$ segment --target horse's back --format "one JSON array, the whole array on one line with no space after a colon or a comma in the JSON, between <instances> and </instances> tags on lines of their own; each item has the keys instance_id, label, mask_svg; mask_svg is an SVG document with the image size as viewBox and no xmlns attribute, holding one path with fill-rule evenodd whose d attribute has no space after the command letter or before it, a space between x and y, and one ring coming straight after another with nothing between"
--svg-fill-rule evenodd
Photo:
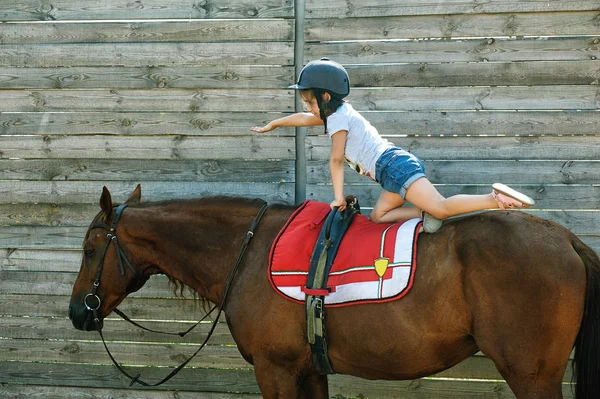
<instances>
[{"instance_id":1,"label":"horse's back","mask_svg":"<svg viewBox=\"0 0 600 399\"><path fill-rule=\"evenodd\" d=\"M444 236L436 237L432 239L449 243L448 251L454 256L466 275L471 276L475 273L479 273L494 286L505 281L509 287L517 283L523 284L533 282L538 286L549 283L564 285L570 282L578 284L585 283L585 273L582 261L572 245L580 240L571 232L557 223L518 211L493 211L471 216L449 223ZM424 252L429 252L426 247Z\"/></svg>"},{"instance_id":2,"label":"horse's back","mask_svg":"<svg viewBox=\"0 0 600 399\"><path fill-rule=\"evenodd\" d=\"M448 224L445 235L433 239L447 244L447 255L457 260L453 266L460 270L453 272L459 276L464 297L473 317L473 328L477 328L477 317L509 318L519 323L527 324L533 314L547 313L557 317L563 312L569 313L568 317L579 316L583 307L586 278L584 264L573 246L578 239L572 232L556 223L518 211L494 211L471 216ZM435 254L428 254L423 257L444 256L439 252ZM516 319L517 314L522 314L523 320Z\"/></svg>"},{"instance_id":3,"label":"horse's back","mask_svg":"<svg viewBox=\"0 0 600 399\"><path fill-rule=\"evenodd\" d=\"M350 307L328 311L332 346L330 352L340 371L352 373L354 360L359 359L365 365L357 375L369 378L414 378L450 367L479 350L494 358L513 358L520 353L525 356L538 349L536 340L545 343L551 333L564 326L567 330L559 335L567 343L554 346L549 356L568 357L581 322L586 279L583 264L572 244L578 238L560 225L517 211L494 211L474 215L450 221L436 234L423 234L419 237L416 275L412 289L403 299L385 304ZM336 341L348 343L368 336L368 343L361 348L348 350L348 346L342 346L346 354L337 351ZM511 347L518 353L510 353Z\"/></svg>"},{"instance_id":4,"label":"horse's back","mask_svg":"<svg viewBox=\"0 0 600 399\"><path fill-rule=\"evenodd\" d=\"M453 245L461 272L464 296L471 320L469 332L480 350L494 360L504 377L508 379L511 374L534 370L560 380L577 336L583 315L586 286L586 273L584 264L574 246L579 240L573 233L558 224L518 211L503 212L489 212L459 221L454 225L448 226L454 236Z\"/></svg>"}]
</instances>

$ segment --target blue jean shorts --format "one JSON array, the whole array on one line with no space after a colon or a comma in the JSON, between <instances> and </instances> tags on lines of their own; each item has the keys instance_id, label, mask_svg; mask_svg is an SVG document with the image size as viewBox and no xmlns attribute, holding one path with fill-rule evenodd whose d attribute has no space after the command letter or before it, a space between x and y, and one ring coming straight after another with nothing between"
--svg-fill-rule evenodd
<instances>
[{"instance_id":1,"label":"blue jean shorts","mask_svg":"<svg viewBox=\"0 0 600 399\"><path fill-rule=\"evenodd\" d=\"M425 177L425 169L423 163L414 155L397 147L393 147L386 150L379 158L376 163L376 181L387 191L399 194L404 199L409 186L414 182L420 178Z\"/></svg>"}]
</instances>

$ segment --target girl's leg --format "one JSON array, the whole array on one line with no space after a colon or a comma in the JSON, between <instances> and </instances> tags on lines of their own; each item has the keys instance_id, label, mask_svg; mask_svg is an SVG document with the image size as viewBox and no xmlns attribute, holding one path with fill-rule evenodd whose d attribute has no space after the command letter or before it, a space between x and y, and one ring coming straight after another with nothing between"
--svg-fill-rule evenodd
<instances>
[{"instance_id":1,"label":"girl's leg","mask_svg":"<svg viewBox=\"0 0 600 399\"><path fill-rule=\"evenodd\" d=\"M373 222L380 223L393 223L414 218L421 217L421 210L413 207L403 207L406 201L398 194L385 190L383 190L378 199L372 212L371 213L370 218Z\"/></svg>"},{"instance_id":2,"label":"girl's leg","mask_svg":"<svg viewBox=\"0 0 600 399\"><path fill-rule=\"evenodd\" d=\"M448 198L444 198L427 178L420 178L411 184L407 190L405 197L406 200L438 219L445 219L455 215L487 209L498 208L498 202L493 198L492 194L478 195L466 195L462 194L453 196Z\"/></svg>"},{"instance_id":3,"label":"girl's leg","mask_svg":"<svg viewBox=\"0 0 600 399\"><path fill-rule=\"evenodd\" d=\"M461 194L446 198L442 196L427 178L422 177L411 184L406 192L404 200L399 194L383 190L371 214L370 220L377 223L392 223L422 216L421 210L440 220L453 216L487 209L508 208L533 205L533 200L525 196L530 202L526 204L520 203L513 198L500 195L498 191L495 198L493 193L481 195L469 195ZM498 185L502 189L507 189L509 193L515 191L502 185ZM402 207L407 202L411 203L416 207ZM433 228L434 222L432 232L436 231L439 226ZM493 186L496 192L496 185Z\"/></svg>"}]
</instances>

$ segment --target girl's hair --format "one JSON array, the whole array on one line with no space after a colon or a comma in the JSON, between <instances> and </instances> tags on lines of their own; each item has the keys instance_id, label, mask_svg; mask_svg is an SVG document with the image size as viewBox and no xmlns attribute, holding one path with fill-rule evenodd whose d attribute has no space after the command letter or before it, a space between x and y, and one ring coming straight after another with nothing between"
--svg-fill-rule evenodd
<instances>
[{"instance_id":1,"label":"girl's hair","mask_svg":"<svg viewBox=\"0 0 600 399\"><path fill-rule=\"evenodd\" d=\"M317 102L320 112L320 117L324 124L324 130L327 134L327 118L337 110L345 101L342 96L336 93L322 89L314 88L312 89L306 89L300 90L301 94L309 95L315 98ZM322 98L324 93L329 93L331 98L329 102L324 102Z\"/></svg>"}]
</instances>

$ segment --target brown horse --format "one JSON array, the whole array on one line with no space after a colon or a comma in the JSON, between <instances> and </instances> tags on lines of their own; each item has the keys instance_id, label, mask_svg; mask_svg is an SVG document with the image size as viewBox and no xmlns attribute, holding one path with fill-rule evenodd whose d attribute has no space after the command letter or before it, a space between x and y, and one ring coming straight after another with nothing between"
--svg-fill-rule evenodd
<instances>
[{"instance_id":1,"label":"brown horse","mask_svg":"<svg viewBox=\"0 0 600 399\"><path fill-rule=\"evenodd\" d=\"M580 398L600 398L600 258L573 234L559 225L518 211L493 211L450 221L437 233L421 235L418 247L418 267L412 291L403 299L382 304L370 304L328 309L327 324L330 362L336 372L371 379L415 379L447 369L480 350L490 358L518 398L562 398L561 383L571 351L575 346L576 396ZM152 274L163 273L190 287L213 303L221 304L224 289L245 236L262 203L258 200L219 198L141 203L139 185L131 195L114 233L131 266L120 264L113 244L104 252L107 232L98 226L98 221L111 225L115 214L110 194L105 187L100 200L101 210L87 232L81 269L72 293L69 314L75 327L84 330L95 330L91 309L97 308L98 320L102 320L130 293L139 289ZM280 297L270 286L267 275L267 260L272 242L295 208L290 206L275 205L268 208L258 226L233 282L225 308L229 329L243 357L254 366L257 381L264 398L328 398L327 377L316 373L306 335L305 307ZM92 284L97 280L103 282L92 292Z\"/></svg>"}]
</instances>

